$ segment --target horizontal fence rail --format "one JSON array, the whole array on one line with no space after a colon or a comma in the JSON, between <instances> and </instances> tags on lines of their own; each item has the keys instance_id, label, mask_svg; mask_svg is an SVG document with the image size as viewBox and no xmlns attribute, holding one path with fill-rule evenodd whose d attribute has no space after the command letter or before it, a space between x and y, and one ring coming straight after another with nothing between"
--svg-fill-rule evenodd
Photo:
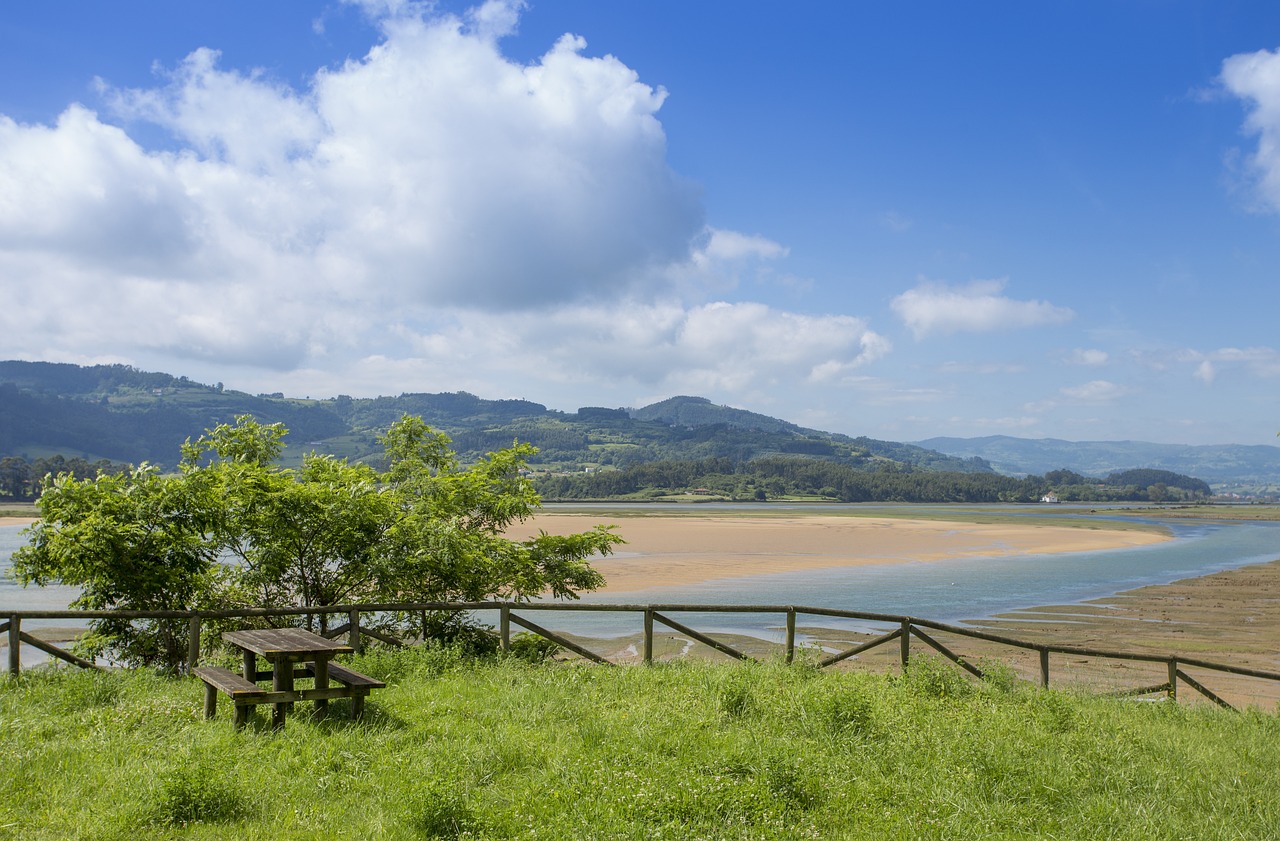
<instances>
[{"instance_id":1,"label":"horizontal fence rail","mask_svg":"<svg viewBox=\"0 0 1280 841\"><path fill-rule=\"evenodd\" d=\"M8 634L8 672L14 676L21 672L20 648L23 643L80 668L99 669L103 667L22 630L23 620L185 620L188 624L188 650L185 666L189 671L200 663L202 625L209 620L262 619L290 617L319 618L322 634L334 639L345 634L352 649L361 652L366 636L395 647L406 645L406 641L360 622L363 615L383 613L409 613L498 611L500 646L510 651L512 623L590 661L605 665L617 665L564 635L519 615L531 612L592 612L640 614L642 622L642 662L652 663L655 625L660 624L724 654L742 660L753 659L745 653L668 615L682 613L781 614L785 620L784 659L791 664L796 655L797 619L804 616L845 619L894 625L893 630L818 660L817 665L824 668L895 641L899 643L898 658L903 669L909 667L911 639L915 639L979 679L985 676L980 668L936 639L930 630L1039 653L1039 686L1050 687L1050 654L1160 664L1166 666L1167 680L1155 685L1128 689L1116 694L1137 696L1161 693L1176 700L1181 683L1222 707L1233 708L1221 696L1184 671L1184 667L1280 683L1280 673L1172 654L1163 655L1031 642L1007 636L916 617L819 607L784 605L667 604L598 604L575 602L420 602L315 606L308 608L258 608L188 611L60 610L24 610L0 612L0 634ZM339 614L346 623L328 628L328 619Z\"/></svg>"}]
</instances>

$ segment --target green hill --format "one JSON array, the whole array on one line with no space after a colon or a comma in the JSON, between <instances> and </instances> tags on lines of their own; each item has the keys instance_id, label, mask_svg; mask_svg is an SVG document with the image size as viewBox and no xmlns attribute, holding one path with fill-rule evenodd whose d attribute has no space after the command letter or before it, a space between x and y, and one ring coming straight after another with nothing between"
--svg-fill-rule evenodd
<instances>
[{"instance_id":1,"label":"green hill","mask_svg":"<svg viewBox=\"0 0 1280 841\"><path fill-rule=\"evenodd\" d=\"M795 455L861 467L893 465L914 469L991 472L981 460L954 458L919 447L806 429L779 419L714 404L700 397L678 397L639 409L584 407L571 414L525 400L488 400L466 393L416 394L360 399L342 395L322 400L290 399L279 393L253 395L122 365L81 366L40 362L0 361L0 455L33 459L53 454L134 463L146 461L172 467L183 441L245 413L267 423L282 422L289 430L287 459L312 449L354 459L375 459L381 451L376 438L402 414L416 415L452 437L460 458L471 462L516 440L531 443L541 451L532 464L543 469L580 471L586 468L622 467L656 461L724 458L739 463L766 456Z\"/></svg>"}]
</instances>

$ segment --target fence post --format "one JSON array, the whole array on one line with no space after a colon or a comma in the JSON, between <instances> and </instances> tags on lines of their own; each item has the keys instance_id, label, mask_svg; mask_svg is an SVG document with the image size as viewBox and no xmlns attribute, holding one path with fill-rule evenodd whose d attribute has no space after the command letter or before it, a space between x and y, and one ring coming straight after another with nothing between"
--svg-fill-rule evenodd
<instances>
[{"instance_id":1,"label":"fence post","mask_svg":"<svg viewBox=\"0 0 1280 841\"><path fill-rule=\"evenodd\" d=\"M647 607L644 612L643 623L643 662L647 664L652 663L653 655L653 610Z\"/></svg>"},{"instance_id":2,"label":"fence post","mask_svg":"<svg viewBox=\"0 0 1280 841\"><path fill-rule=\"evenodd\" d=\"M511 645L510 622L510 606L507 604L503 604L500 609L500 644L502 652L509 652Z\"/></svg>"},{"instance_id":3,"label":"fence post","mask_svg":"<svg viewBox=\"0 0 1280 841\"><path fill-rule=\"evenodd\" d=\"M1177 662L1176 658L1171 657L1168 662L1168 679L1169 683L1168 696L1171 700L1176 700L1177 696Z\"/></svg>"},{"instance_id":4,"label":"fence post","mask_svg":"<svg viewBox=\"0 0 1280 841\"><path fill-rule=\"evenodd\" d=\"M193 615L189 621L188 653L187 660L188 673L198 665L199 661L201 646L201 620L199 615Z\"/></svg>"},{"instance_id":5,"label":"fence post","mask_svg":"<svg viewBox=\"0 0 1280 841\"><path fill-rule=\"evenodd\" d=\"M788 607L786 619L786 646L785 663L790 664L794 661L796 628L796 611L794 607Z\"/></svg>"},{"instance_id":6,"label":"fence post","mask_svg":"<svg viewBox=\"0 0 1280 841\"><path fill-rule=\"evenodd\" d=\"M1039 650L1040 668L1040 682L1043 689L1049 689L1049 677L1050 673L1049 664L1049 649L1046 647Z\"/></svg>"},{"instance_id":7,"label":"fence post","mask_svg":"<svg viewBox=\"0 0 1280 841\"><path fill-rule=\"evenodd\" d=\"M909 617L902 619L900 643L901 661L901 665L904 673L909 665L910 649L910 632L911 622Z\"/></svg>"},{"instance_id":8,"label":"fence post","mask_svg":"<svg viewBox=\"0 0 1280 841\"><path fill-rule=\"evenodd\" d=\"M348 615L349 626L348 635L348 644L356 654L361 653L362 643L360 629L360 611L356 609L351 609Z\"/></svg>"},{"instance_id":9,"label":"fence post","mask_svg":"<svg viewBox=\"0 0 1280 841\"><path fill-rule=\"evenodd\" d=\"M17 676L20 672L20 617L16 615L10 615L9 634L8 668L9 674Z\"/></svg>"}]
</instances>

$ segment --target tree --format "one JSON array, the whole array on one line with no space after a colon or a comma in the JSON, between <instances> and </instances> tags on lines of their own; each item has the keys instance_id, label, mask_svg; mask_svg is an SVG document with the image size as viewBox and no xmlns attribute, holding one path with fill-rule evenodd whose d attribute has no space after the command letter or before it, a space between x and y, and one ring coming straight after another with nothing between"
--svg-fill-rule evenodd
<instances>
[{"instance_id":1,"label":"tree","mask_svg":"<svg viewBox=\"0 0 1280 841\"><path fill-rule=\"evenodd\" d=\"M405 417L391 427L383 441L389 466L384 478L398 505L398 515L387 534L387 564L379 592L388 600L427 601L477 601L492 598L522 600L545 593L562 598L576 598L579 592L600 588L605 580L586 560L594 555L608 555L621 539L606 526L576 535L554 536L542 531L526 541L512 541L503 535L512 524L528 519L541 503L532 483L520 473L535 449L522 443L492 453L471 467L460 467L444 434L434 431L419 418ZM453 633L462 614L419 617L424 636Z\"/></svg>"},{"instance_id":2,"label":"tree","mask_svg":"<svg viewBox=\"0 0 1280 841\"><path fill-rule=\"evenodd\" d=\"M242 416L183 446L179 474L164 477L145 467L120 478L102 475L90 481L61 476L40 499L43 520L32 528L34 542L16 555L14 569L26 584L58 580L85 588L76 607L184 610L214 604L313 608L366 601L522 600L544 594L571 599L604 583L587 559L609 553L622 539L605 526L567 537L541 533L523 542L504 537L508 527L531 516L541 503L530 482L519 474L534 448L518 443L466 468L458 464L447 436L408 416L393 424L384 438L387 471L311 453L296 470L277 465L285 427ZM133 661L179 667L183 652L180 633L147 647L121 624L95 623L95 644ZM451 622L418 617L424 634L457 629L458 613Z\"/></svg>"},{"instance_id":3,"label":"tree","mask_svg":"<svg viewBox=\"0 0 1280 841\"><path fill-rule=\"evenodd\" d=\"M15 552L12 569L23 584L45 584L56 581L79 587L81 591L70 607L97 610L184 610L198 607L216 581L216 544L208 539L213 509L197 485L161 475L145 464L126 473L102 473L89 480L62 473L46 487L39 501L42 519L28 530L32 541ZM91 633L80 641L81 650L95 656L109 651L120 661L137 665L163 665L175 669L185 653L185 624L169 620L141 620L99 619L91 623Z\"/></svg>"}]
</instances>

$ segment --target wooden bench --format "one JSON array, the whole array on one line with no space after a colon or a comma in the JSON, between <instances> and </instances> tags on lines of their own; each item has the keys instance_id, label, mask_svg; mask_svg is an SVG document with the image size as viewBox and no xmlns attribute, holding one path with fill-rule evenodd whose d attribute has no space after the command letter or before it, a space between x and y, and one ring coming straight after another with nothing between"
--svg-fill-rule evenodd
<instances>
[{"instance_id":1,"label":"wooden bench","mask_svg":"<svg viewBox=\"0 0 1280 841\"><path fill-rule=\"evenodd\" d=\"M385 683L351 669L335 662L329 661L327 669L329 678L340 682L348 688L352 702L352 718L359 719L363 714L364 700L371 690L385 688Z\"/></svg>"},{"instance_id":2,"label":"wooden bench","mask_svg":"<svg viewBox=\"0 0 1280 841\"><path fill-rule=\"evenodd\" d=\"M233 701L235 712L234 724L238 730L246 725L250 709L259 704L313 700L322 707L329 699L347 697L351 698L351 714L353 719L359 719L363 714L365 697L374 689L384 688L386 683L336 663L330 661L327 665L328 678L342 684L342 688L324 688L278 691L262 687L234 672L218 666L198 666L192 672L205 683L204 713L207 720L215 717L218 691L224 693ZM315 677L315 666L310 664L294 673L298 677ZM261 672L260 677L271 676L270 672Z\"/></svg>"},{"instance_id":3,"label":"wooden bench","mask_svg":"<svg viewBox=\"0 0 1280 841\"><path fill-rule=\"evenodd\" d=\"M250 708L262 702L267 694L266 690L238 674L219 666L200 666L193 669L193 673L205 683L204 714L206 720L214 718L216 713L217 695L219 691L227 694L234 704L234 722L237 729L243 728L246 724Z\"/></svg>"}]
</instances>

